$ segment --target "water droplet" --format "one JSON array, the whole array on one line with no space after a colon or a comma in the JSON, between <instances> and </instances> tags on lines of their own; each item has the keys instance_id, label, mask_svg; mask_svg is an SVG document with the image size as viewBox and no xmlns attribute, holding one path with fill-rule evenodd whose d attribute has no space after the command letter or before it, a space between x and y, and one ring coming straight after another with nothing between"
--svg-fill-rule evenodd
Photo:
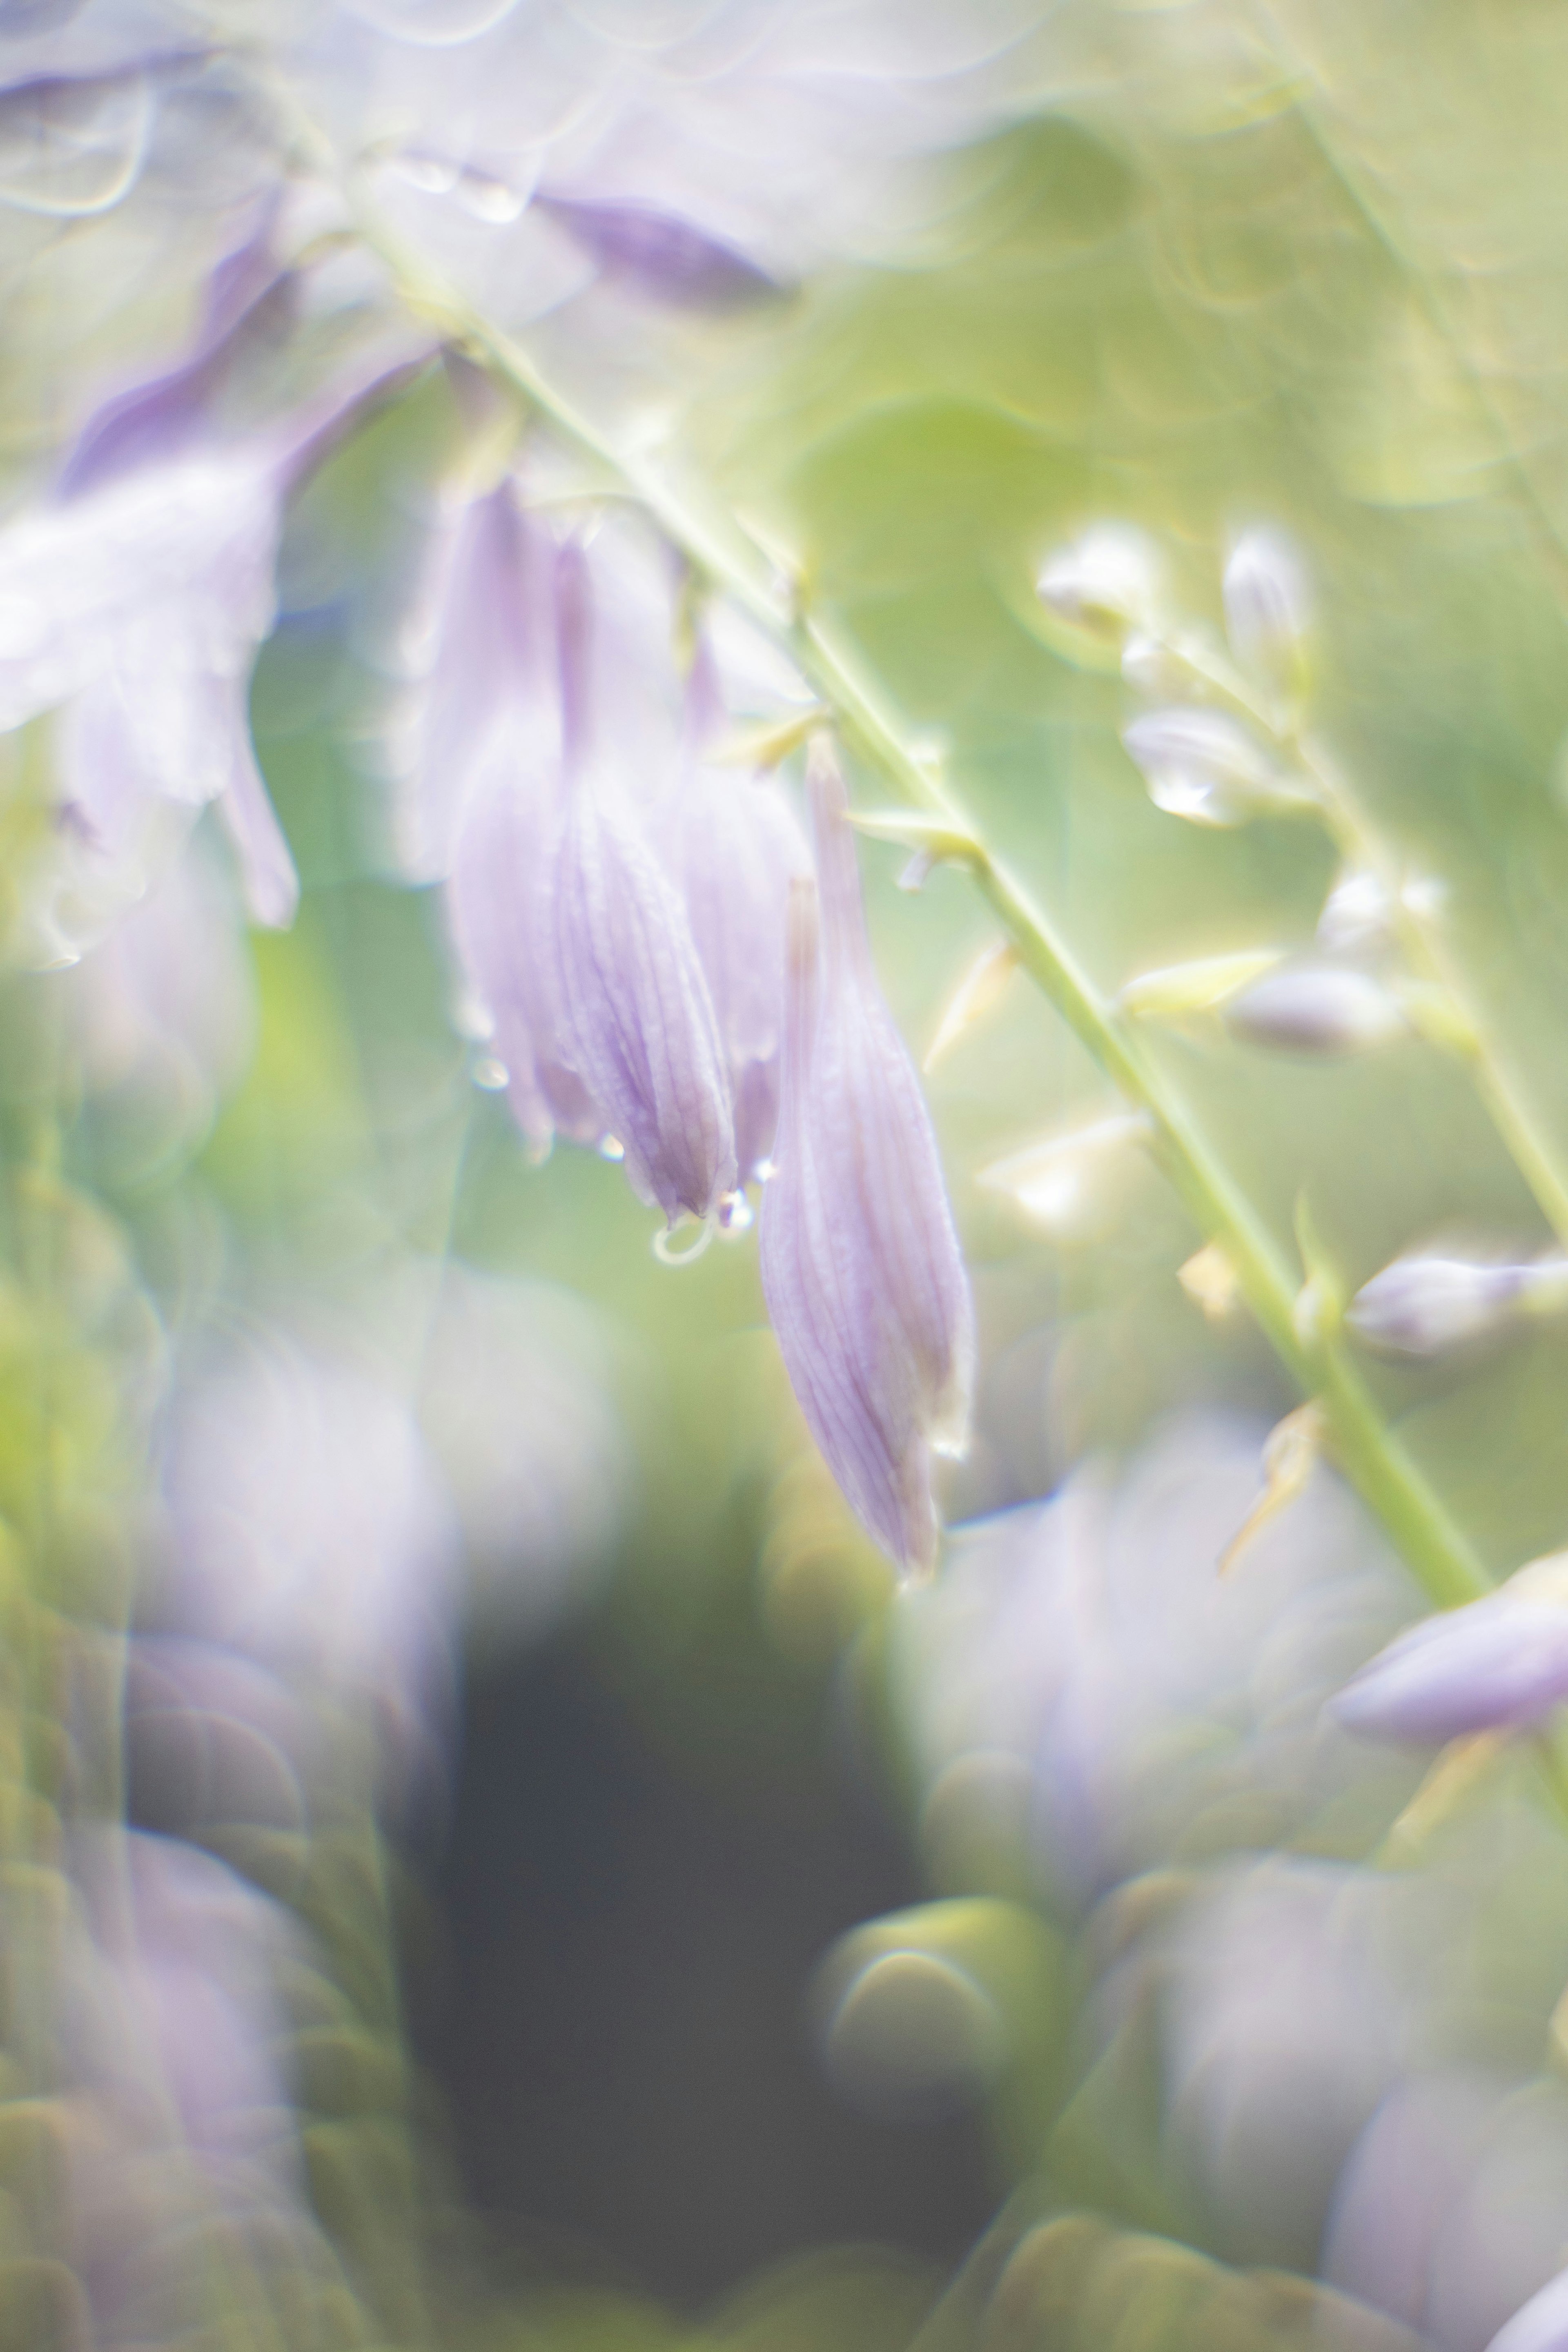
<instances>
[{"instance_id":1,"label":"water droplet","mask_svg":"<svg viewBox=\"0 0 1568 2352\"><path fill-rule=\"evenodd\" d=\"M738 1189L729 1194L720 1202L718 1213L721 1229L727 1237L738 1237L749 1230L755 1222L755 1213L743 1190Z\"/></svg>"},{"instance_id":2,"label":"water droplet","mask_svg":"<svg viewBox=\"0 0 1568 2352\"><path fill-rule=\"evenodd\" d=\"M510 1073L505 1064L494 1055L483 1055L475 1062L471 1074L474 1086L487 1091L500 1091L510 1084Z\"/></svg>"},{"instance_id":3,"label":"water droplet","mask_svg":"<svg viewBox=\"0 0 1568 2352\"><path fill-rule=\"evenodd\" d=\"M599 1139L596 1148L600 1157L613 1163L621 1163L625 1157L625 1147L616 1137L607 1134Z\"/></svg>"},{"instance_id":4,"label":"water droplet","mask_svg":"<svg viewBox=\"0 0 1568 2352\"><path fill-rule=\"evenodd\" d=\"M528 198L504 181L466 170L456 184L455 193L459 203L472 216L492 225L507 225L518 219L526 208Z\"/></svg>"}]
</instances>

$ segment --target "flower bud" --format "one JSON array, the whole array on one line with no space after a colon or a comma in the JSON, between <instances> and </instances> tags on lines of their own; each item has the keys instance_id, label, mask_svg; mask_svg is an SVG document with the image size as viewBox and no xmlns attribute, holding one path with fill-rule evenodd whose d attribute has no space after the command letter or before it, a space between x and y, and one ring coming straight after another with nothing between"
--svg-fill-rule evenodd
<instances>
[{"instance_id":1,"label":"flower bud","mask_svg":"<svg viewBox=\"0 0 1568 2352\"><path fill-rule=\"evenodd\" d=\"M1131 757L1142 772L1152 799L1161 810L1211 826L1230 827L1259 815L1295 814L1317 805L1308 788L1281 773L1260 743L1237 720L1220 710L1172 706L1139 717L1123 730L1122 740Z\"/></svg>"},{"instance_id":2,"label":"flower bud","mask_svg":"<svg viewBox=\"0 0 1568 2352\"><path fill-rule=\"evenodd\" d=\"M1414 1255L1393 1262L1356 1294L1344 1319L1359 1339L1379 1352L1420 1359L1435 1357L1470 1341L1495 1334L1521 1316L1536 1269L1528 1265L1477 1263L1436 1255Z\"/></svg>"},{"instance_id":3,"label":"flower bud","mask_svg":"<svg viewBox=\"0 0 1568 2352\"><path fill-rule=\"evenodd\" d=\"M1479 1732L1532 1725L1568 1697L1568 1556L1554 1555L1523 1569L1495 1593L1422 1622L1401 1635L1363 1667L1331 1703L1334 1717L1349 1729L1372 1738L1436 1745Z\"/></svg>"},{"instance_id":4,"label":"flower bud","mask_svg":"<svg viewBox=\"0 0 1568 2352\"><path fill-rule=\"evenodd\" d=\"M805 881L792 885L777 1172L763 1193L760 1254L764 1291L790 1380L816 1443L861 1522L906 1572L933 1566L939 1533L931 1488L931 1453L960 1453L965 1444L975 1355L973 1308L931 1127L912 1063L879 990L867 937L843 782L822 740L814 744L808 771L821 903L822 941L818 955L816 893Z\"/></svg>"},{"instance_id":5,"label":"flower bud","mask_svg":"<svg viewBox=\"0 0 1568 2352\"><path fill-rule=\"evenodd\" d=\"M624 1149L626 1171L641 1198L660 1207L672 1225L682 1212L704 1220L736 1182L736 1157L729 1081L713 1005L684 908L634 813L616 789L584 771L591 748L591 700L587 681L587 578L581 549L567 547L558 562L557 605L562 645L567 758L575 772L556 866L552 914L565 1056Z\"/></svg>"},{"instance_id":6,"label":"flower bud","mask_svg":"<svg viewBox=\"0 0 1568 2352\"><path fill-rule=\"evenodd\" d=\"M1096 526L1047 560L1037 579L1037 594L1056 618L1106 644L1119 646L1131 630L1147 628L1158 603L1161 568L1157 551L1142 532L1124 525L1104 524Z\"/></svg>"},{"instance_id":7,"label":"flower bud","mask_svg":"<svg viewBox=\"0 0 1568 2352\"><path fill-rule=\"evenodd\" d=\"M1284 692L1298 685L1311 611L1311 598L1304 570L1291 544L1277 529L1250 529L1237 541L1224 572L1223 593L1228 636L1237 659Z\"/></svg>"},{"instance_id":8,"label":"flower bud","mask_svg":"<svg viewBox=\"0 0 1568 2352\"><path fill-rule=\"evenodd\" d=\"M1307 1055L1328 1056L1351 1055L1387 1045L1412 1034L1399 1001L1368 974L1353 968L1300 963L1267 975L1226 1003L1223 1018L1232 1034L1249 1043Z\"/></svg>"}]
</instances>

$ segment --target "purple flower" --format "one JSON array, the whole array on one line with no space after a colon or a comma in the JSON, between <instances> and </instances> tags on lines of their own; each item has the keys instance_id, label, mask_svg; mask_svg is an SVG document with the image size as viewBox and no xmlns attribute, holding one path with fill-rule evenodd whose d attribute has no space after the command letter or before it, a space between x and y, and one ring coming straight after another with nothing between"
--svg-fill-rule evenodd
<instances>
[{"instance_id":1,"label":"purple flower","mask_svg":"<svg viewBox=\"0 0 1568 2352\"><path fill-rule=\"evenodd\" d=\"M695 746L666 836L668 863L680 888L696 950L711 995L731 1086L738 1170L742 1182L757 1176L772 1153L776 1131L784 1008L785 927L791 881L812 875L811 854L785 795L776 783L760 779L743 781L731 771L703 764ZM703 646L692 675L690 733L700 737L717 704L710 656Z\"/></svg>"},{"instance_id":2,"label":"purple flower","mask_svg":"<svg viewBox=\"0 0 1568 2352\"><path fill-rule=\"evenodd\" d=\"M777 1175L764 1192L761 1249L763 1286L786 1368L812 1433L852 1507L879 1542L909 1572L931 1568L939 1537L931 1486L931 1453L961 1451L965 1442L975 1354L972 1301L943 1183L937 1146L913 1065L879 990L867 936L842 779L825 740L813 744L808 772L822 911L820 958L814 892L807 882L792 885Z\"/></svg>"},{"instance_id":3,"label":"purple flower","mask_svg":"<svg viewBox=\"0 0 1568 2352\"><path fill-rule=\"evenodd\" d=\"M1521 1727L1536 1722L1568 1696L1568 1571L1561 1556L1534 1563L1493 1594L1417 1623L1378 1654L1331 1701L1331 1713L1348 1728L1367 1737L1402 1742L1439 1744L1482 1730Z\"/></svg>"},{"instance_id":4,"label":"purple flower","mask_svg":"<svg viewBox=\"0 0 1568 2352\"><path fill-rule=\"evenodd\" d=\"M704 1220L736 1183L736 1154L729 1082L717 1019L684 909L617 778L595 772L589 652L589 577L581 549L569 545L558 560L557 610L562 646L563 740L571 801L553 879L554 937L567 1059L624 1149L627 1172L640 1197L659 1206L672 1225L682 1212Z\"/></svg>"},{"instance_id":5,"label":"purple flower","mask_svg":"<svg viewBox=\"0 0 1568 2352\"><path fill-rule=\"evenodd\" d=\"M399 864L411 879L446 881L446 910L454 952L465 986L464 1026L488 1039L505 1076L510 1108L535 1153L544 1154L557 1133L588 1143L603 1134L605 1121L564 1057L563 1016L552 932L554 866L564 814L560 695L552 585L554 549L547 534L522 513L510 482L457 509L439 536L414 633L426 639L423 665L405 712L405 769L395 820Z\"/></svg>"},{"instance_id":6,"label":"purple flower","mask_svg":"<svg viewBox=\"0 0 1568 2352\"><path fill-rule=\"evenodd\" d=\"M722 313L778 298L787 289L735 248L670 213L637 204L591 202L540 194L534 199L535 207L555 222L593 258L605 278L623 281L637 291L679 308Z\"/></svg>"}]
</instances>

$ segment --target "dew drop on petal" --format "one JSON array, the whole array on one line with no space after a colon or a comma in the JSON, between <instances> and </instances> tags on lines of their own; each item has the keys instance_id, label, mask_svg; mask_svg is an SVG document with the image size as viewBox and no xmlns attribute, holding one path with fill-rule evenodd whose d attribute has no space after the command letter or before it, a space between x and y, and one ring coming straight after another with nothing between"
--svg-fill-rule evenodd
<instances>
[{"instance_id":1,"label":"dew drop on petal","mask_svg":"<svg viewBox=\"0 0 1568 2352\"><path fill-rule=\"evenodd\" d=\"M599 1139L596 1149L600 1157L609 1162L618 1164L625 1160L625 1148L622 1142L613 1135L607 1134Z\"/></svg>"},{"instance_id":2,"label":"dew drop on petal","mask_svg":"<svg viewBox=\"0 0 1568 2352\"><path fill-rule=\"evenodd\" d=\"M507 183L497 178L467 171L458 179L454 192L460 205L474 217L492 225L506 225L517 220L527 207L528 198Z\"/></svg>"},{"instance_id":3,"label":"dew drop on petal","mask_svg":"<svg viewBox=\"0 0 1568 2352\"><path fill-rule=\"evenodd\" d=\"M510 1073L506 1065L495 1055L485 1055L476 1060L471 1073L474 1085L485 1091L496 1092L504 1089L510 1082Z\"/></svg>"}]
</instances>

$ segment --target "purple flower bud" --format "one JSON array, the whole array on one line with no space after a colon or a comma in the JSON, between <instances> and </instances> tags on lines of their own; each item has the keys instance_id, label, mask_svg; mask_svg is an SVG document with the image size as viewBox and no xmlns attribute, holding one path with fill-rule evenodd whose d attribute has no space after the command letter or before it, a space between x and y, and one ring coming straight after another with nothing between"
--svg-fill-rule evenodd
<instances>
[{"instance_id":1,"label":"purple flower bud","mask_svg":"<svg viewBox=\"0 0 1568 2352\"><path fill-rule=\"evenodd\" d=\"M598 266L605 278L621 280L640 292L675 307L714 312L729 311L778 299L789 290L734 248L671 214L637 205L584 201L542 194L534 196L534 206L558 224Z\"/></svg>"},{"instance_id":2,"label":"purple flower bud","mask_svg":"<svg viewBox=\"0 0 1568 2352\"><path fill-rule=\"evenodd\" d=\"M1435 1255L1405 1256L1392 1263L1358 1291L1346 1315L1347 1323L1363 1343L1380 1351L1415 1358L1432 1357L1503 1329L1519 1314L1534 1269L1523 1265L1476 1263Z\"/></svg>"},{"instance_id":3,"label":"purple flower bud","mask_svg":"<svg viewBox=\"0 0 1568 2352\"><path fill-rule=\"evenodd\" d=\"M563 730L571 801L554 872L553 929L566 1057L624 1148L628 1176L641 1197L661 1208L671 1224L682 1212L705 1219L736 1181L735 1139L724 1052L710 992L680 898L616 782L589 772L593 713L588 677L588 575L582 551L571 545L558 562L557 608L562 644Z\"/></svg>"},{"instance_id":4,"label":"purple flower bud","mask_svg":"<svg viewBox=\"0 0 1568 2352\"><path fill-rule=\"evenodd\" d=\"M912 1062L879 989L866 929L842 780L826 742L816 740L808 771L823 915L819 958L815 894L807 882L792 885L778 1171L764 1192L760 1251L764 1290L786 1368L812 1433L854 1509L879 1542L909 1572L931 1569L939 1537L931 1486L931 1454L963 1449L975 1359L973 1307L931 1127Z\"/></svg>"},{"instance_id":5,"label":"purple flower bud","mask_svg":"<svg viewBox=\"0 0 1568 2352\"><path fill-rule=\"evenodd\" d=\"M1496 1593L1423 1622L1401 1635L1370 1662L1331 1702L1331 1713L1348 1728L1367 1737L1402 1742L1441 1744L1479 1731L1533 1724L1568 1696L1568 1580L1561 1558L1531 1564Z\"/></svg>"},{"instance_id":6,"label":"purple flower bud","mask_svg":"<svg viewBox=\"0 0 1568 2352\"><path fill-rule=\"evenodd\" d=\"M1298 964L1268 974L1228 1003L1222 1017L1233 1034L1254 1044L1302 1054L1331 1056L1367 1051L1410 1035L1409 1024L1397 1000L1369 974L1355 969L1321 964Z\"/></svg>"},{"instance_id":7,"label":"purple flower bud","mask_svg":"<svg viewBox=\"0 0 1568 2352\"><path fill-rule=\"evenodd\" d=\"M676 800L667 846L719 1024L732 1093L738 1171L742 1182L754 1177L772 1153L776 1129L784 1006L785 930L791 881L812 875L810 852L782 788L770 781L742 781L731 771L702 765L694 757ZM691 703L705 705L716 692L705 647L693 672Z\"/></svg>"}]
</instances>

